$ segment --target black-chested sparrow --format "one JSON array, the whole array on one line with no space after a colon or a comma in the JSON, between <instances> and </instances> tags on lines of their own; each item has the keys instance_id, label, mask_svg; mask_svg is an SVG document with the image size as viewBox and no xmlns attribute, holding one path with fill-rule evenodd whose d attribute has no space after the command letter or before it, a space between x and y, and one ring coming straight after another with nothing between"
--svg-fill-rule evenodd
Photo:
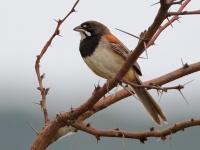
<instances>
[{"instance_id":1,"label":"black-chested sparrow","mask_svg":"<svg viewBox=\"0 0 200 150\"><path fill-rule=\"evenodd\" d=\"M75 27L74 30L80 32L81 38L79 50L83 59L88 66L94 73L103 78L108 79L114 77L118 73L125 61L130 52L128 48L117 38L113 35L111 33L108 28L104 25L98 22L94 21L88 21L83 23L79 26ZM160 117L167 124L167 120L164 113L161 108L152 97L145 88L137 88L132 86L133 90L148 112L157 125L161 125ZM133 66L126 74L123 79L133 83L141 85L142 83L137 75L142 75L140 68L136 61Z\"/></svg>"}]
</instances>

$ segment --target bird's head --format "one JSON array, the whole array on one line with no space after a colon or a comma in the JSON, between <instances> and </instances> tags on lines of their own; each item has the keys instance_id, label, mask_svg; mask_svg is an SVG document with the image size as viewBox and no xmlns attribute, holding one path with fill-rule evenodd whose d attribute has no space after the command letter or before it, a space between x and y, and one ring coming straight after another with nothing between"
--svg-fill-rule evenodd
<instances>
[{"instance_id":1,"label":"bird's head","mask_svg":"<svg viewBox=\"0 0 200 150\"><path fill-rule=\"evenodd\" d=\"M85 38L97 35L102 35L110 33L109 29L104 25L96 21L87 21L78 26L73 29L75 31L76 31L80 32L81 36L81 40L85 39Z\"/></svg>"}]
</instances>

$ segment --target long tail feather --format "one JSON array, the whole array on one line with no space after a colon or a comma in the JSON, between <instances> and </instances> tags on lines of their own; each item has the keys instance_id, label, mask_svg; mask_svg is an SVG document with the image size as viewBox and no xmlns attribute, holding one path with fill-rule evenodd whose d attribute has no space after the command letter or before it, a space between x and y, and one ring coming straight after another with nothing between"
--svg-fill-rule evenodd
<instances>
[{"instance_id":1,"label":"long tail feather","mask_svg":"<svg viewBox=\"0 0 200 150\"><path fill-rule=\"evenodd\" d=\"M153 120L157 125L161 125L160 117L165 123L167 123L167 119L164 113L161 108L148 92L145 88L140 88L132 87L134 92L135 92L137 96L140 100L149 114ZM139 82L136 84L142 84L140 80L138 78L137 82Z\"/></svg>"}]
</instances>

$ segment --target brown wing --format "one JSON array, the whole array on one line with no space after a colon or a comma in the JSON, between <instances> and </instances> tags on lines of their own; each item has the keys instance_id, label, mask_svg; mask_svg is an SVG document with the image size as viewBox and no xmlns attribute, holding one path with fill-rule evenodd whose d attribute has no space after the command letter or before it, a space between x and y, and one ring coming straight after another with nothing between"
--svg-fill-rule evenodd
<instances>
[{"instance_id":1,"label":"brown wing","mask_svg":"<svg viewBox=\"0 0 200 150\"><path fill-rule=\"evenodd\" d=\"M126 59L130 53L130 50L120 41L114 36L110 34L109 35L105 35L105 36L110 42L111 47L112 49L126 60ZM141 77L142 73L139 65L136 61L133 66L133 68L137 71L138 75L140 75Z\"/></svg>"}]
</instances>

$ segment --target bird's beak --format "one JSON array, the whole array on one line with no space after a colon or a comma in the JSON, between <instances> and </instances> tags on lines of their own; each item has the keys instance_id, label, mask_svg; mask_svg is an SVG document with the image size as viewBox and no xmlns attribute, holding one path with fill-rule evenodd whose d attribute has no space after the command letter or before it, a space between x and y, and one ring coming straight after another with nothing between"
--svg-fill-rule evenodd
<instances>
[{"instance_id":1,"label":"bird's beak","mask_svg":"<svg viewBox=\"0 0 200 150\"><path fill-rule=\"evenodd\" d=\"M80 32L84 30L83 29L81 26L78 26L76 27L72 30Z\"/></svg>"}]
</instances>

